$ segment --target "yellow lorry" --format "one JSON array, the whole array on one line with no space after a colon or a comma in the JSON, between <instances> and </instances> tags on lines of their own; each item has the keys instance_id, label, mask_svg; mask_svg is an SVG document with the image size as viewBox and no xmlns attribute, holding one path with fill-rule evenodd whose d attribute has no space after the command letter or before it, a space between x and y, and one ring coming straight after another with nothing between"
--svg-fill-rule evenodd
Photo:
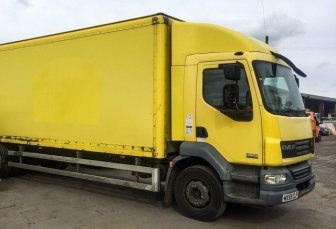
<instances>
[{"instance_id":1,"label":"yellow lorry","mask_svg":"<svg viewBox=\"0 0 336 229\"><path fill-rule=\"evenodd\" d=\"M219 26L185 22L162 13L144 17L0 45L0 173L2 178L9 176L14 169L32 170L158 192L165 191L164 200L167 204L175 200L181 212L188 217L205 221L213 220L222 215L228 203L239 203L248 205L271 206L295 200L313 190L315 183L310 160L314 155L314 143L309 118L305 116L304 106L292 70L302 76L306 76L292 62L271 47L250 37ZM99 175L86 172L80 165L111 169L111 175ZM120 170L133 172L134 179L114 178L113 173ZM65 170L66 164L73 166Z\"/></svg>"}]
</instances>

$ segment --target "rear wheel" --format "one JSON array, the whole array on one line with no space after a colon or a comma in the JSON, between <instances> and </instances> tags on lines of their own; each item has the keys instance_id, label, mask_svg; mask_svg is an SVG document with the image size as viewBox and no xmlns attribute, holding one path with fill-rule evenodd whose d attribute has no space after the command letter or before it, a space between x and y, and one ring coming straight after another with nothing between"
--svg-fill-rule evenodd
<instances>
[{"instance_id":1,"label":"rear wheel","mask_svg":"<svg viewBox=\"0 0 336 229\"><path fill-rule=\"evenodd\" d=\"M196 165L185 169L178 175L175 185L174 190L175 198L180 211L186 216L197 220L206 221L211 221L221 216L226 208L226 203L224 203L224 200L221 182L219 180L217 176L213 170L205 166Z\"/></svg>"},{"instance_id":2,"label":"rear wheel","mask_svg":"<svg viewBox=\"0 0 336 229\"><path fill-rule=\"evenodd\" d=\"M0 178L6 178L10 176L12 168L8 166L8 152L7 148L2 145L0 145Z\"/></svg>"}]
</instances>

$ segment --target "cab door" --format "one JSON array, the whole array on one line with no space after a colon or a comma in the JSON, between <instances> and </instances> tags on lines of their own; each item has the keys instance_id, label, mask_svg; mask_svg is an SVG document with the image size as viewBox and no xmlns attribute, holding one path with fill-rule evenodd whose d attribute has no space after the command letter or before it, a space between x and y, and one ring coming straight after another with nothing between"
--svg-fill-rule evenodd
<instances>
[{"instance_id":1,"label":"cab door","mask_svg":"<svg viewBox=\"0 0 336 229\"><path fill-rule=\"evenodd\" d=\"M198 63L197 78L196 107L196 138L198 142L206 142L211 145L219 151L225 159L232 163L258 165L262 165L263 155L261 118L255 89L250 71L247 62L243 60L223 61L203 63Z\"/></svg>"}]
</instances>

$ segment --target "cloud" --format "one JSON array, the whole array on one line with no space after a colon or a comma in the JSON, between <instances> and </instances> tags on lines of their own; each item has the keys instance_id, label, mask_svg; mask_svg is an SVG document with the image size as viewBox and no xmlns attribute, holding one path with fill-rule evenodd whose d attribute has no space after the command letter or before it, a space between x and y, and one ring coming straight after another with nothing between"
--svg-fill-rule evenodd
<instances>
[{"instance_id":1,"label":"cloud","mask_svg":"<svg viewBox=\"0 0 336 229\"><path fill-rule=\"evenodd\" d=\"M323 61L319 63L316 65L316 67L317 69L329 67L328 66L332 64L328 61Z\"/></svg>"},{"instance_id":2,"label":"cloud","mask_svg":"<svg viewBox=\"0 0 336 229\"><path fill-rule=\"evenodd\" d=\"M269 43L274 46L280 44L283 40L298 36L303 34L306 32L305 27L305 23L299 19L280 13L274 13L266 18L266 32L269 37ZM260 21L256 27L252 31L250 34L260 40L265 41L265 29L264 22Z\"/></svg>"},{"instance_id":3,"label":"cloud","mask_svg":"<svg viewBox=\"0 0 336 229\"><path fill-rule=\"evenodd\" d=\"M31 6L32 4L30 0L17 0L18 2L19 3L24 6L27 7Z\"/></svg>"}]
</instances>

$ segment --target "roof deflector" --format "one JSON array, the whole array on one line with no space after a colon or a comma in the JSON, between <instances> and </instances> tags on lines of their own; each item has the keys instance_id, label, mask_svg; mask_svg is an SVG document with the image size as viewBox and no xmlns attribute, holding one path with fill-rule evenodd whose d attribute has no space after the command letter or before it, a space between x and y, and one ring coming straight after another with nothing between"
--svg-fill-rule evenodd
<instances>
[{"instance_id":1,"label":"roof deflector","mask_svg":"<svg viewBox=\"0 0 336 229\"><path fill-rule=\"evenodd\" d=\"M294 71L295 72L299 75L303 77L304 77L308 76L298 68L296 67L294 63L289 60L289 59L282 55L278 53L273 53L275 52L270 51L272 55L279 59L283 60L286 63L291 67Z\"/></svg>"}]
</instances>

